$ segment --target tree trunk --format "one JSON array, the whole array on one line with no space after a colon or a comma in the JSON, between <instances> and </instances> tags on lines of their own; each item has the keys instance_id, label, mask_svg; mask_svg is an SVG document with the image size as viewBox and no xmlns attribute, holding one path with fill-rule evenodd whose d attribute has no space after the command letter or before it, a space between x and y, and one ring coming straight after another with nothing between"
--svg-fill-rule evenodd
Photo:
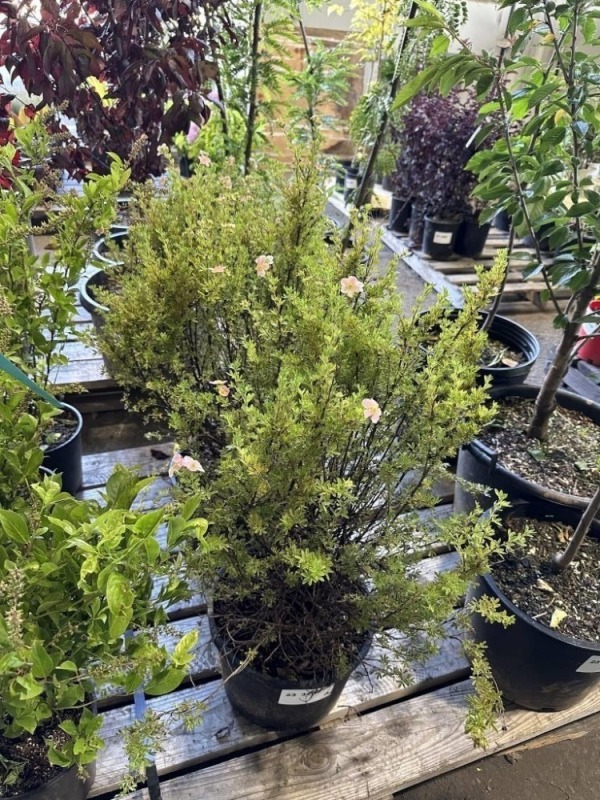
<instances>
[{"instance_id":1,"label":"tree trunk","mask_svg":"<svg viewBox=\"0 0 600 800\"><path fill-rule=\"evenodd\" d=\"M248 114L245 151L244 160L244 174L248 175L252 151L257 110L258 82L258 54L260 39L260 31L263 3L257 2L254 10L250 75L250 90Z\"/></svg>"}]
</instances>

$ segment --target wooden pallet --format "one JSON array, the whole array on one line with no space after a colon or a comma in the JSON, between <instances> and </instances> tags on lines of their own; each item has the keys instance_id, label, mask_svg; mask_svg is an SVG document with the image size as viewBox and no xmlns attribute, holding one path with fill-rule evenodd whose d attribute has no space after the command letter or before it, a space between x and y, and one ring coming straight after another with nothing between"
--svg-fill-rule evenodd
<instances>
[{"instance_id":1,"label":"wooden pallet","mask_svg":"<svg viewBox=\"0 0 600 800\"><path fill-rule=\"evenodd\" d=\"M372 670L384 654L380 643L374 643L366 665L353 675L335 708L316 730L290 737L256 727L234 712L226 698L217 657L210 642L204 598L198 597L169 610L177 631L199 630L199 642L189 677L176 693L146 701L148 708L165 713L183 701L202 701L207 706L200 724L192 730L175 729L156 759L163 800L330 800L334 798L389 798L392 794L450 770L600 711L600 689L569 711L541 714L508 707L498 732L492 734L488 751L476 750L462 728L470 692L469 669L457 638L444 640L439 654L425 664L408 667L413 683L407 687L390 677L377 677ZM142 495L139 505L148 509L168 499L168 484L164 477L166 461L151 446L85 456L83 497L98 497L114 463L137 465L144 474L157 474L157 479ZM102 732L107 747L99 754L96 780L90 796L114 796L126 765L121 729L136 719L132 698L116 696L101 698ZM456 565L457 554L439 551L419 562L423 581ZM439 517L451 513L451 505L445 502L427 513ZM141 789L130 798L148 798L148 791ZM450 499L446 487L440 499Z\"/></svg>"},{"instance_id":2,"label":"wooden pallet","mask_svg":"<svg viewBox=\"0 0 600 800\"><path fill-rule=\"evenodd\" d=\"M586 399L600 404L600 367L583 360L578 359L574 359L569 368L563 382L564 387L570 391L580 395Z\"/></svg>"},{"instance_id":3,"label":"wooden pallet","mask_svg":"<svg viewBox=\"0 0 600 800\"><path fill-rule=\"evenodd\" d=\"M384 220L382 224L382 241L393 252L401 256L403 261L426 282L434 286L438 292L446 291L453 305L458 306L462 305L462 291L464 287L476 285L478 280L475 270L476 265L490 266L498 250L507 247L509 235L494 228L490 230L482 256L475 260L455 255L448 261L431 260L421 252L410 248L407 238L389 231ZM542 299L542 292L547 288L543 279L524 280L522 272L527 259L522 257L535 252L531 249L519 245L514 250L513 256L509 265L509 272L501 306L503 311L530 311L534 308L543 309L547 303ZM335 194L329 200L328 211L332 217L342 224L349 220L348 209L340 194ZM546 258L544 263L550 266L553 260Z\"/></svg>"}]
</instances>

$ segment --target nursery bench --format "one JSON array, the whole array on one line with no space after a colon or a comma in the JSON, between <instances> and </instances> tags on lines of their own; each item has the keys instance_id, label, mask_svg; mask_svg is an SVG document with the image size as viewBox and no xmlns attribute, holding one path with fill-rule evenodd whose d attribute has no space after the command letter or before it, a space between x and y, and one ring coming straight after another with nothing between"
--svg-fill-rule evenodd
<instances>
[{"instance_id":1,"label":"nursery bench","mask_svg":"<svg viewBox=\"0 0 600 800\"><path fill-rule=\"evenodd\" d=\"M359 800L387 798L398 791L600 711L600 689L569 711L543 714L509 707L491 737L488 751L475 750L462 728L470 691L469 670L457 637L444 641L440 653L423 666L408 666L413 683L407 688L391 677L378 678L370 670L382 653L375 642L366 665L354 674L334 710L314 731L286 736L259 728L235 714L225 695L216 654L209 641L206 605L202 596L169 610L173 628L183 632L198 628L199 642L189 679L171 695L147 699L147 708L166 713L182 701L201 701L206 704L201 724L191 732L176 729L156 756L162 800L329 800L336 798ZM148 509L168 499L168 483L165 479L167 444L84 456L84 497L98 497L114 463L137 465L142 473L158 475L155 482L145 490L139 502ZM100 702L106 748L99 756L96 781L90 796L115 796L126 762L120 730L136 718L132 697L104 697ZM454 565L456 554L440 551L423 558L420 566L423 580ZM449 495L443 492L443 503L427 513L441 516L450 513ZM149 798L148 789L141 789L130 797L140 800ZM157 800L156 788L149 800Z\"/></svg>"}]
</instances>

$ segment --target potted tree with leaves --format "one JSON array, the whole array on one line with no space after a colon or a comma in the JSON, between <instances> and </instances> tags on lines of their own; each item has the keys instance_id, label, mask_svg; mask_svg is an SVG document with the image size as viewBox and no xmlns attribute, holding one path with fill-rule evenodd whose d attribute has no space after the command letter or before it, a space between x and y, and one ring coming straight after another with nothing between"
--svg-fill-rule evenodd
<instances>
[{"instance_id":1,"label":"potted tree with leaves","mask_svg":"<svg viewBox=\"0 0 600 800\"><path fill-rule=\"evenodd\" d=\"M592 554L579 550L581 580L568 565L589 528L596 530L598 509L597 465L599 406L560 390L561 381L580 340L580 325L598 288L600 269L598 193L583 166L600 134L594 57L588 51L598 43L596 4L577 0L557 6L553 3L504 3L511 11L507 34L500 56L472 53L467 42L458 40L458 52L431 66L418 82L406 87L401 101L429 82L473 80L482 99L491 91L487 110L501 112L504 134L489 152L477 155L470 164L479 177L478 195L509 211L518 233L530 233L535 250L533 262L525 267L525 275L543 274L556 310L555 324L561 335L542 387L517 387L493 393L499 404L499 423L461 452L458 474L489 486L506 488L512 499L524 498L529 504L514 515L529 518L534 529L529 550L519 554L515 562L495 568L478 592L499 597L502 604L517 615L514 637L496 641L484 625L478 634L487 641L499 685L508 696L532 708L563 708L580 698L595 680L599 662L596 615L587 629L576 621L585 619L587 601L577 592L579 584L597 596L597 541L588 536ZM562 251L549 267L541 257L538 232L544 225L552 247ZM427 7L421 21L452 38L443 19ZM571 289L570 301L562 308L551 292L557 286ZM543 60L522 52L533 44L539 45ZM473 497L459 490L459 508L473 503ZM551 579L552 565L559 570L562 594ZM564 609L565 589L574 605ZM504 88L507 72L512 73L512 86ZM513 654L517 675L505 655ZM521 592L524 584L534 587L530 593ZM536 649L541 659L528 661ZM544 532L549 517L551 536ZM514 119L521 123L516 133Z\"/></svg>"},{"instance_id":2,"label":"potted tree with leaves","mask_svg":"<svg viewBox=\"0 0 600 800\"><path fill-rule=\"evenodd\" d=\"M598 195L591 177L582 172L585 159L591 157L600 132L594 58L585 47L597 43L596 10L593 3L575 0L560 6L545 1L533 6L517 2L504 3L511 11L506 46L500 59L493 54L477 54L449 29L443 17L427 7L415 21L437 29L440 35L457 41L459 51L430 65L416 80L403 88L399 103L429 84L449 86L451 81L474 83L481 101L490 97L482 112L499 112L503 121L502 136L490 150L475 155L469 166L479 177L478 195L509 211L518 232L535 234L543 225L551 225L550 244L562 251L550 266L544 263L536 237L534 260L525 266L524 277L540 275L547 281L548 294L556 309L555 325L561 335L542 387L515 387L494 397L500 402L499 426L461 452L459 471L477 481L505 489L514 495L534 499L542 496L557 503L585 508L598 480L595 465L600 407L560 390L562 380L580 340L580 328L600 281L600 251L596 244L600 230ZM552 287L569 288L572 295L564 306L552 294ZM544 60L523 53L525 46L539 45ZM512 83L507 88L507 73L512 74ZM514 119L521 124L515 133Z\"/></svg>"}]
</instances>

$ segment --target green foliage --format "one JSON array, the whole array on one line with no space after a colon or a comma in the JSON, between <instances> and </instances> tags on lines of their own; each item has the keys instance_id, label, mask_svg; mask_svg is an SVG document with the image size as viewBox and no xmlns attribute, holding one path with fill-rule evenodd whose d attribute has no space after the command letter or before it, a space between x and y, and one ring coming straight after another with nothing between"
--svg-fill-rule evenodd
<instances>
[{"instance_id":1,"label":"green foliage","mask_svg":"<svg viewBox=\"0 0 600 800\"><path fill-rule=\"evenodd\" d=\"M437 86L443 93L460 84L474 86L479 98L487 101L482 108L482 139L489 132L488 115L495 114L501 122L502 137L487 151L476 154L468 165L479 178L474 195L489 203L488 219L500 207L511 213L517 234L529 233L535 240L535 258L524 266L525 278L540 274L545 278L558 315L557 323L563 330L562 340L536 403L536 411L528 432L533 438L544 439L548 431L548 420L556 405L555 396L576 346L580 321L600 285L600 252L595 244L600 234L600 193L586 166L597 157L600 138L597 50L599 44L597 4L590 0L519 2L508 0L501 5L511 10L507 39L500 55L473 52L468 42L462 40L439 12L424 2L413 25L426 33L436 29L439 40L455 41L459 52L440 56L403 88L397 101L400 106L426 86ZM542 228L556 254L552 266L546 268L539 245ZM562 309L550 287L567 287L573 295Z\"/></svg>"},{"instance_id":2,"label":"green foliage","mask_svg":"<svg viewBox=\"0 0 600 800\"><path fill-rule=\"evenodd\" d=\"M36 184L34 171L15 167L11 164L15 151L14 145L8 144L0 148L0 169L12 177L12 186L2 191L0 199L0 303L2 307L4 327L0 339L3 354L44 387L48 384L53 367L66 363L66 357L60 353L60 341L74 331L75 298L74 289L86 265L91 237L99 230L107 228L114 217L116 197L126 181L129 172L115 159L110 173L105 176L92 175L82 188L82 195L48 195L48 187ZM52 233L51 247L40 256L33 253L31 214L45 203L50 208L46 230ZM15 131L25 153L34 140L26 126Z\"/></svg>"},{"instance_id":3,"label":"green foliage","mask_svg":"<svg viewBox=\"0 0 600 800\"><path fill-rule=\"evenodd\" d=\"M104 506L92 501L80 501L60 491L60 485L51 477L31 485L27 503L17 510L2 508L0 517L0 734L10 738L34 733L48 723L58 724L68 738L59 745L49 740L48 761L64 767L91 763L104 742L97 736L101 721L88 709L93 693L101 693L106 686L130 693L145 685L155 694L174 689L184 676L198 638L193 633L182 638L171 654L155 635L166 621L166 606L189 595L181 576L180 556L172 556L156 539L157 529L167 518L167 511L134 512L129 507L146 482L119 468L110 479ZM196 536L197 523L176 517L183 540ZM12 777L14 769L0 770L0 786ZM163 578L159 592L153 584L152 576Z\"/></svg>"}]
</instances>

